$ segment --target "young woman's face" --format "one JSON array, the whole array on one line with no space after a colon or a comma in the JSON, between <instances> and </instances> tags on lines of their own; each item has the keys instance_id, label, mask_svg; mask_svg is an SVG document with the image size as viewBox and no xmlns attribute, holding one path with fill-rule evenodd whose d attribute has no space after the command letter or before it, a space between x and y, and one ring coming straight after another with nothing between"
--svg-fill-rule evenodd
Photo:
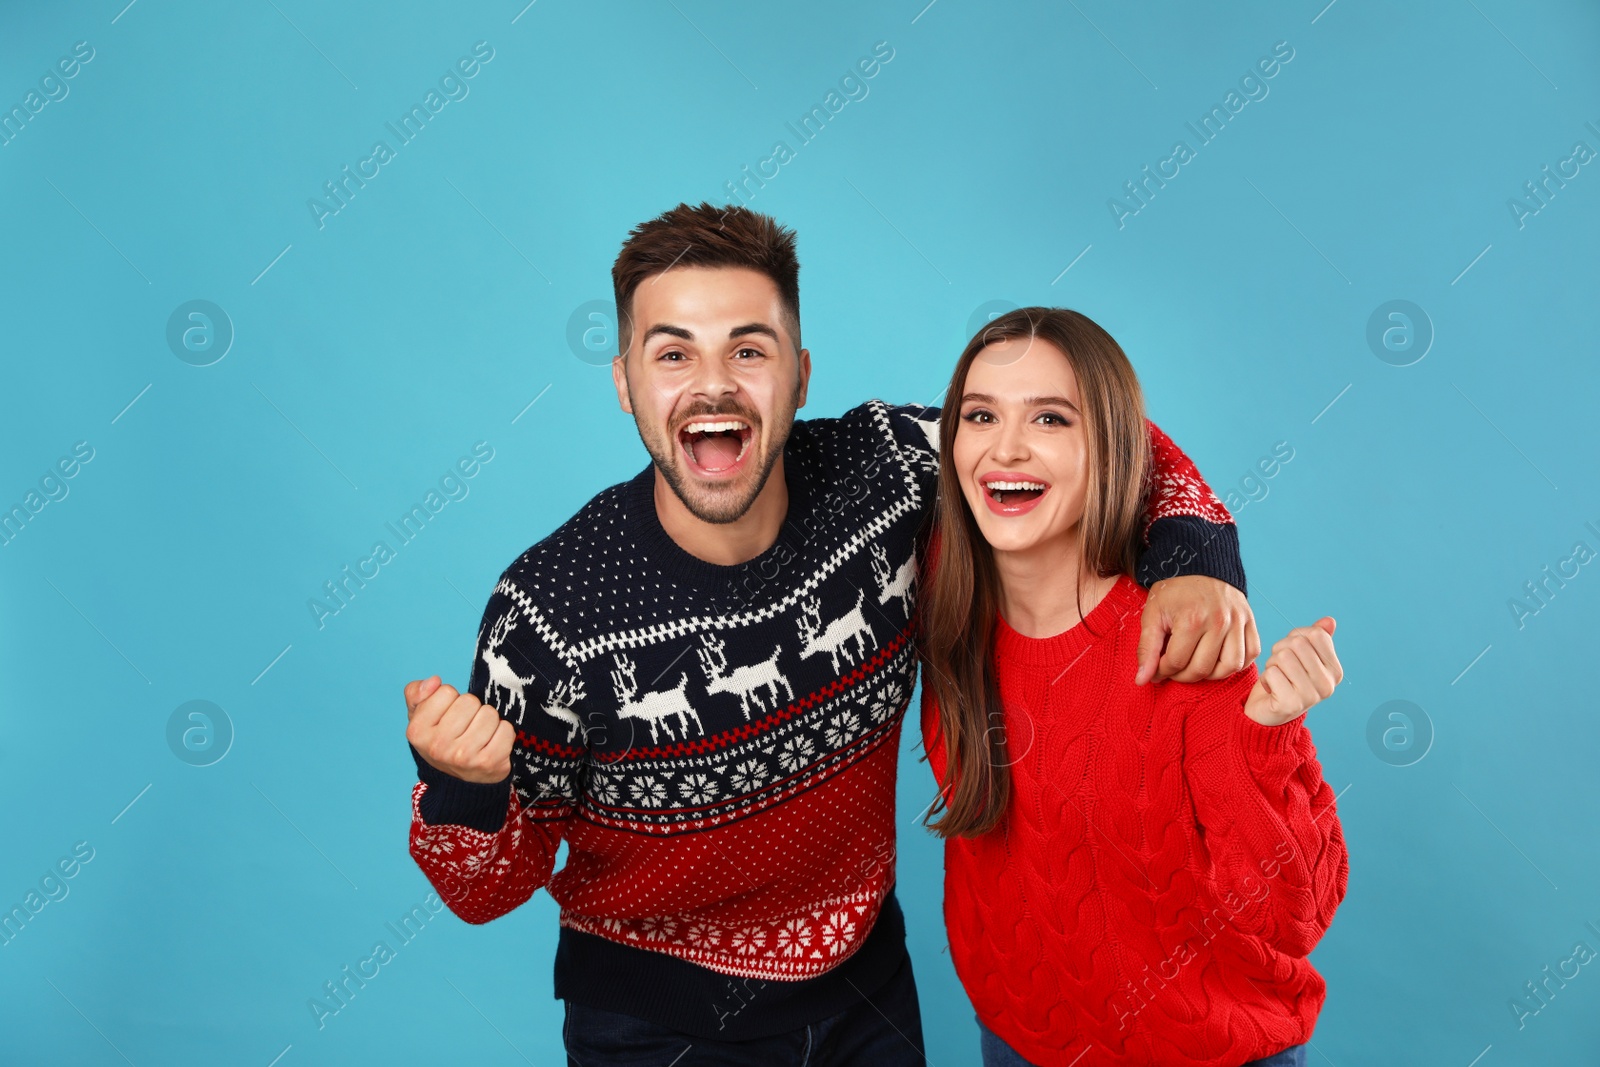
<instances>
[{"instance_id":1,"label":"young woman's face","mask_svg":"<svg viewBox=\"0 0 1600 1067\"><path fill-rule=\"evenodd\" d=\"M1067 357L1057 346L1039 339L1019 338L990 344L970 364L959 404L959 420L950 456L964 495L981 533L995 551L1023 551L1071 536L1083 514L1087 485L1087 444L1079 409L1080 397L1077 381Z\"/></svg>"}]
</instances>

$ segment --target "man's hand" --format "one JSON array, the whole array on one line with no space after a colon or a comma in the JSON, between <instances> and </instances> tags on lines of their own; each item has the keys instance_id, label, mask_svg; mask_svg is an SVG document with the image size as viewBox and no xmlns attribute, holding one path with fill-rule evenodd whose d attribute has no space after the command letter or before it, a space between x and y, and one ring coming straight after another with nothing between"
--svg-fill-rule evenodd
<instances>
[{"instance_id":1,"label":"man's hand","mask_svg":"<svg viewBox=\"0 0 1600 1067\"><path fill-rule=\"evenodd\" d=\"M435 676L407 683L404 690L409 720L406 733L408 740L431 766L454 777L470 782L492 784L506 779L511 771L510 756L515 738L515 727L494 709L470 694L458 692Z\"/></svg>"},{"instance_id":2,"label":"man's hand","mask_svg":"<svg viewBox=\"0 0 1600 1067\"><path fill-rule=\"evenodd\" d=\"M1253 614L1243 594L1226 582L1204 576L1194 575L1162 579L1151 587L1142 618L1136 685L1169 678L1183 682L1225 679L1260 655L1260 641Z\"/></svg>"},{"instance_id":3,"label":"man's hand","mask_svg":"<svg viewBox=\"0 0 1600 1067\"><path fill-rule=\"evenodd\" d=\"M1344 674L1335 653L1332 637L1337 623L1330 617L1323 617L1312 626L1293 629L1272 647L1272 652L1245 704L1245 714L1264 726L1278 726L1297 718L1312 706L1331 695Z\"/></svg>"}]
</instances>

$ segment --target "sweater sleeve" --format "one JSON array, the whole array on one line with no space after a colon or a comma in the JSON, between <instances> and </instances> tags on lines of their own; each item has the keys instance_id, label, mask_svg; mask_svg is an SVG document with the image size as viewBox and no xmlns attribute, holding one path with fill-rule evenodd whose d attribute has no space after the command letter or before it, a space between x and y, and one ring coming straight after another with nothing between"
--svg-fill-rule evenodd
<instances>
[{"instance_id":1,"label":"sweater sleeve","mask_svg":"<svg viewBox=\"0 0 1600 1067\"><path fill-rule=\"evenodd\" d=\"M1209 862L1209 889L1233 912L1235 898L1242 901L1230 921L1282 953L1296 957L1307 956L1327 929L1347 888L1348 858L1333 789L1324 779L1304 717L1279 726L1262 726L1244 714L1244 703L1258 676L1254 665L1224 681L1186 686L1205 694L1191 703L1184 718L1184 775Z\"/></svg>"},{"instance_id":2,"label":"sweater sleeve","mask_svg":"<svg viewBox=\"0 0 1600 1067\"><path fill-rule=\"evenodd\" d=\"M1148 426L1151 443L1151 488L1146 504L1145 544L1137 564L1137 581L1147 588L1162 579L1184 575L1203 575L1224 581L1247 593L1236 525L1232 517L1201 475L1194 463L1153 421Z\"/></svg>"},{"instance_id":3,"label":"sweater sleeve","mask_svg":"<svg viewBox=\"0 0 1600 1067\"><path fill-rule=\"evenodd\" d=\"M500 782L483 784L464 781L430 766L412 746L419 781L412 787L410 853L443 900L465 922L481 925L513 910L549 881L557 851L576 806L586 750L568 743L582 733L576 707L566 707L570 721L545 710L554 703L579 704L578 700L558 700L564 693L552 686L550 660L540 655L523 609L527 599L508 575L503 575L488 603L479 633L467 691L518 727L511 757L512 772Z\"/></svg>"},{"instance_id":4,"label":"sweater sleeve","mask_svg":"<svg viewBox=\"0 0 1600 1067\"><path fill-rule=\"evenodd\" d=\"M882 405L883 417L887 419L893 447L912 476L916 478L930 505L936 492L939 464L939 407L916 404L888 404L881 401L869 401L868 406Z\"/></svg>"}]
</instances>

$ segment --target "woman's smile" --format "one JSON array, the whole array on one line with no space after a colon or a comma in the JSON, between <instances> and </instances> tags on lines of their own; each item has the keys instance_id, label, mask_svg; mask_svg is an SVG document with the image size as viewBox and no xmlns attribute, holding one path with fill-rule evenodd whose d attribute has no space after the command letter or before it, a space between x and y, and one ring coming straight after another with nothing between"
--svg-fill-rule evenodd
<instances>
[{"instance_id":1,"label":"woman's smile","mask_svg":"<svg viewBox=\"0 0 1600 1067\"><path fill-rule=\"evenodd\" d=\"M1004 517L1014 517L1024 515L1034 509L1050 488L1049 483L1043 479L1027 474L1006 470L989 471L979 477L979 482L985 502L992 513Z\"/></svg>"}]
</instances>

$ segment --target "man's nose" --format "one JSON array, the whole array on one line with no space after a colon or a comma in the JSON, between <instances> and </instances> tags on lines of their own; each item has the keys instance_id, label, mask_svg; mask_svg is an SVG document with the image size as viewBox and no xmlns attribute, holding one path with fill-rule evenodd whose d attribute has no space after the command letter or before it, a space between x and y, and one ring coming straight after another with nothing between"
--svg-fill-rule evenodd
<instances>
[{"instance_id":1,"label":"man's nose","mask_svg":"<svg viewBox=\"0 0 1600 1067\"><path fill-rule=\"evenodd\" d=\"M691 384L691 391L696 394L714 400L737 391L737 384L725 361L718 359L704 359L699 362Z\"/></svg>"}]
</instances>

